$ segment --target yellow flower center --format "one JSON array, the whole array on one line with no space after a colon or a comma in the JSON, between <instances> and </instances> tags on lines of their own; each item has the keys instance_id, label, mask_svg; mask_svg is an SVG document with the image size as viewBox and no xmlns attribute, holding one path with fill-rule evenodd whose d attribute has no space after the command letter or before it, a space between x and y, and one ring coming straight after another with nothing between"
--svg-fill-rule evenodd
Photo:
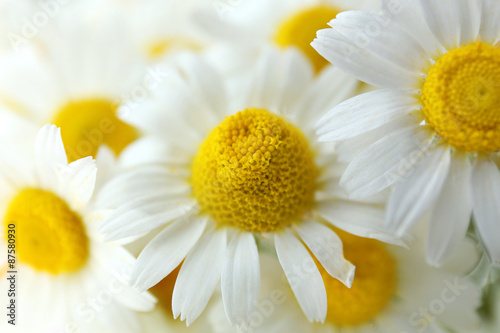
<instances>
[{"instance_id":1,"label":"yellow flower center","mask_svg":"<svg viewBox=\"0 0 500 333\"><path fill-rule=\"evenodd\" d=\"M90 99L69 102L58 111L52 122L52 123L61 128L61 133L68 158L71 162L83 157L96 155L98 148L101 144L106 144L118 155L126 146L137 138L138 134L134 128L118 119L116 115L117 105L109 101L102 99Z\"/></svg>"},{"instance_id":2,"label":"yellow flower center","mask_svg":"<svg viewBox=\"0 0 500 333\"><path fill-rule=\"evenodd\" d=\"M358 237L336 230L337 234L342 238L345 258L356 266L356 276L350 289L336 279L332 277L318 264L321 273L326 287L328 308L327 313L327 321L337 326L354 326L367 323L384 310L395 293L397 281L396 263L393 257L387 250L385 245L375 240Z\"/></svg>"},{"instance_id":3,"label":"yellow flower center","mask_svg":"<svg viewBox=\"0 0 500 333\"><path fill-rule=\"evenodd\" d=\"M76 271L86 263L89 253L88 240L84 226L80 217L70 209L66 202L51 192L33 188L27 188L20 191L9 204L4 220L4 230L8 230L9 224L15 224L16 249L19 261L28 264L36 269L54 274Z\"/></svg>"},{"instance_id":4,"label":"yellow flower center","mask_svg":"<svg viewBox=\"0 0 500 333\"><path fill-rule=\"evenodd\" d=\"M185 37L183 38L173 38L167 38L158 40L150 44L147 48L147 54L151 60L156 60L169 53L178 50L202 51L203 45L196 41Z\"/></svg>"},{"instance_id":5,"label":"yellow flower center","mask_svg":"<svg viewBox=\"0 0 500 333\"><path fill-rule=\"evenodd\" d=\"M438 134L455 148L468 152L483 152L488 153L500 150L500 48L480 42L476 42L453 50L441 57L429 72L421 92L423 107L427 122L435 129Z\"/></svg>"},{"instance_id":6,"label":"yellow flower center","mask_svg":"<svg viewBox=\"0 0 500 333\"><path fill-rule=\"evenodd\" d=\"M309 59L313 65L317 73L323 69L329 62L315 51L310 44L316 36L316 32L321 29L328 28L327 24L341 11L331 6L321 4L298 12L291 16L281 23L275 36L275 41L279 46L284 47L294 46L301 50Z\"/></svg>"},{"instance_id":7,"label":"yellow flower center","mask_svg":"<svg viewBox=\"0 0 500 333\"><path fill-rule=\"evenodd\" d=\"M268 232L289 225L295 220L300 218L313 203L317 173L314 157L307 140L297 128L280 117L262 109L249 108L227 118L211 132L201 146L194 160L192 171L192 182L193 192L203 211L207 213L220 224L237 227L247 231Z\"/></svg>"}]
</instances>

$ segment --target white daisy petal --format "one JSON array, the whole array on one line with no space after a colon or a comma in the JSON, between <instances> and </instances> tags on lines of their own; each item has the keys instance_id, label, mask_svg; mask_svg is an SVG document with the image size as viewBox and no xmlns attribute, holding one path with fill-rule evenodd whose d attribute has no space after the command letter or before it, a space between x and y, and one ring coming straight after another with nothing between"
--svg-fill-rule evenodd
<instances>
[{"instance_id":1,"label":"white daisy petal","mask_svg":"<svg viewBox=\"0 0 500 333\"><path fill-rule=\"evenodd\" d=\"M106 208L115 208L125 203L127 203L140 197L154 196L159 194L173 197L190 193L191 190L188 184L183 179L187 174L183 172L169 172L167 166L155 164L153 165L146 165L128 172L121 174L105 184L102 189L98 194L97 201L106 203Z\"/></svg>"},{"instance_id":2,"label":"white daisy petal","mask_svg":"<svg viewBox=\"0 0 500 333\"><path fill-rule=\"evenodd\" d=\"M166 199L161 196L159 197L150 197L140 198L129 203L119 207L103 220L99 228L100 231L106 234L105 240L108 241L116 240L148 232L160 226L168 223L181 216L185 216L198 206L191 198L178 198Z\"/></svg>"},{"instance_id":3,"label":"white daisy petal","mask_svg":"<svg viewBox=\"0 0 500 333\"><path fill-rule=\"evenodd\" d=\"M482 41L493 44L500 40L500 3L495 0L483 0L477 3L480 8L482 17L481 16L480 38Z\"/></svg>"},{"instance_id":4,"label":"white daisy petal","mask_svg":"<svg viewBox=\"0 0 500 333\"><path fill-rule=\"evenodd\" d=\"M229 245L225 255L221 278L221 287L222 297L228 321L233 325L240 325L249 321L249 316L258 300L260 288L260 272L259 257L257 248L253 234L248 232L241 232L234 237Z\"/></svg>"},{"instance_id":5,"label":"white daisy petal","mask_svg":"<svg viewBox=\"0 0 500 333\"><path fill-rule=\"evenodd\" d=\"M462 44L466 44L476 40L479 30L479 11L477 5L477 1L471 0L441 1L430 1L420 0L422 9L428 25L434 34L445 47L450 48L455 48Z\"/></svg>"},{"instance_id":6,"label":"white daisy petal","mask_svg":"<svg viewBox=\"0 0 500 333\"><path fill-rule=\"evenodd\" d=\"M366 149L379 140L388 134L406 128L415 127L415 123L420 123L420 115L412 114L396 118L395 120L391 121L386 124L368 132L359 135L338 143L336 147L336 151L338 155L338 161L342 163L349 163Z\"/></svg>"},{"instance_id":7,"label":"white daisy petal","mask_svg":"<svg viewBox=\"0 0 500 333\"><path fill-rule=\"evenodd\" d=\"M197 242L201 236L207 223L207 218L195 216L189 219L180 219L160 232L144 249L139 256L136 264L132 272L131 281L135 287L143 291L155 285L174 270L182 261Z\"/></svg>"},{"instance_id":8,"label":"white daisy petal","mask_svg":"<svg viewBox=\"0 0 500 333\"><path fill-rule=\"evenodd\" d=\"M172 311L175 319L181 314L181 320L186 319L187 326L194 322L206 307L218 283L220 278L227 241L226 229L224 227L222 230L210 231L205 234L189 254L182 265L174 287L172 299Z\"/></svg>"},{"instance_id":9,"label":"white daisy petal","mask_svg":"<svg viewBox=\"0 0 500 333\"><path fill-rule=\"evenodd\" d=\"M97 168L99 171L97 175L95 186L95 191L99 192L104 185L109 181L114 174L116 167L117 169L116 162L116 158L114 152L106 145L101 145L99 148L95 159Z\"/></svg>"},{"instance_id":10,"label":"white daisy petal","mask_svg":"<svg viewBox=\"0 0 500 333\"><path fill-rule=\"evenodd\" d=\"M302 243L294 236L290 233L286 231L284 233L275 233L275 244L278 257L287 278L298 302L302 310L310 322L319 322L323 323L326 319L327 305L326 291L322 277L316 266L314 261L309 253Z\"/></svg>"},{"instance_id":11,"label":"white daisy petal","mask_svg":"<svg viewBox=\"0 0 500 333\"><path fill-rule=\"evenodd\" d=\"M329 274L339 280L350 288L354 277L355 270L355 266L345 259L343 255L343 249L342 242L333 230L319 223L310 221L304 221L301 223L295 225L295 228L302 239Z\"/></svg>"},{"instance_id":12,"label":"white daisy petal","mask_svg":"<svg viewBox=\"0 0 500 333\"><path fill-rule=\"evenodd\" d=\"M171 154L171 146L165 144L164 138L166 135L169 139L171 133L165 130L165 128L156 116L151 122L158 127L161 127L157 136L152 136L146 135L133 142L122 151L119 157L119 163L121 167L131 169L135 167L144 165L164 162L166 164L175 163L175 164L189 161L190 157L189 153L180 149L176 149L175 154ZM150 127L148 133L152 131ZM183 139L187 140L189 136Z\"/></svg>"},{"instance_id":13,"label":"white daisy petal","mask_svg":"<svg viewBox=\"0 0 500 333\"><path fill-rule=\"evenodd\" d=\"M60 182L60 171L65 169L67 165L67 159L63 144L61 137L61 129L52 124L46 124L39 131L35 140L35 160L38 179L41 185L46 188L55 188L57 191L57 186Z\"/></svg>"},{"instance_id":14,"label":"white daisy petal","mask_svg":"<svg viewBox=\"0 0 500 333\"><path fill-rule=\"evenodd\" d=\"M472 179L472 192L473 212L477 228L480 236L485 245L490 257L495 264L500 265L500 243L497 238L500 233L500 173L497 166L490 160L483 158L479 158L473 170Z\"/></svg>"},{"instance_id":15,"label":"white daisy petal","mask_svg":"<svg viewBox=\"0 0 500 333\"><path fill-rule=\"evenodd\" d=\"M379 206L353 202L344 201L325 201L319 203L316 209L321 216L327 221L336 227L355 235L362 237L377 239L387 243L402 246L407 246L401 237L397 237L389 230L385 227L385 221L384 210Z\"/></svg>"},{"instance_id":16,"label":"white daisy petal","mask_svg":"<svg viewBox=\"0 0 500 333\"><path fill-rule=\"evenodd\" d=\"M60 168L58 172L61 180L61 185L60 185L62 193L69 201L78 207L82 207L88 203L93 193L96 182L97 172L96 161L90 156L75 161L63 168Z\"/></svg>"},{"instance_id":17,"label":"white daisy petal","mask_svg":"<svg viewBox=\"0 0 500 333\"><path fill-rule=\"evenodd\" d=\"M200 110L205 110L204 114L212 117L213 122L207 122L215 126L225 114L227 109L226 101L227 101L226 93L223 82L218 74L199 57L196 57L191 54L186 53L176 59L182 71L190 80L189 91L189 95L198 97L195 101L197 108L190 112L191 116L198 117Z\"/></svg>"},{"instance_id":18,"label":"white daisy petal","mask_svg":"<svg viewBox=\"0 0 500 333\"><path fill-rule=\"evenodd\" d=\"M455 251L465 236L469 225L472 211L471 186L471 176L472 168L466 154L462 153L456 152L451 159L450 170L446 181L434 207L429 224L427 251L427 256L428 263L434 266L441 266Z\"/></svg>"},{"instance_id":19,"label":"white daisy petal","mask_svg":"<svg viewBox=\"0 0 500 333\"><path fill-rule=\"evenodd\" d=\"M348 166L340 182L347 192L351 198L370 196L392 185L402 177L413 167L415 162L425 153L430 142L431 136L425 128L417 127L411 128L404 128L398 131L391 133L374 143L355 158Z\"/></svg>"},{"instance_id":20,"label":"white daisy petal","mask_svg":"<svg viewBox=\"0 0 500 333\"><path fill-rule=\"evenodd\" d=\"M446 145L438 145L429 151L427 156L424 157L416 167L412 175L404 179L396 185L389 199L387 207L387 225L399 235L403 235L408 229L412 225L427 211L436 200L440 194L448 173L450 166L450 148Z\"/></svg>"},{"instance_id":21,"label":"white daisy petal","mask_svg":"<svg viewBox=\"0 0 500 333\"><path fill-rule=\"evenodd\" d=\"M398 24L404 29L427 50L441 51L437 53L444 53L444 48L437 38L433 34L425 21L420 3L420 0L409 0L396 2L391 0L382 0L382 11Z\"/></svg>"},{"instance_id":22,"label":"white daisy petal","mask_svg":"<svg viewBox=\"0 0 500 333\"><path fill-rule=\"evenodd\" d=\"M352 98L342 103L326 113L324 117L319 120L317 130L318 140L323 142L332 141L340 141L345 140L377 128L402 116L405 115L418 108L418 102L415 96L416 90L387 90L383 89L370 92Z\"/></svg>"},{"instance_id":23,"label":"white daisy petal","mask_svg":"<svg viewBox=\"0 0 500 333\"><path fill-rule=\"evenodd\" d=\"M425 65L428 58L425 52L415 40L391 21L385 23L394 27L380 29L380 19L378 15L365 12L348 12L339 13L336 18L328 24L334 29L324 29L317 32L317 37L311 44L316 50L320 54L332 63L352 74L360 80L382 88L392 88L397 89L414 87L420 78L419 73ZM359 33L370 25L378 28L377 34ZM398 48L393 48L392 45L398 45Z\"/></svg>"}]
</instances>

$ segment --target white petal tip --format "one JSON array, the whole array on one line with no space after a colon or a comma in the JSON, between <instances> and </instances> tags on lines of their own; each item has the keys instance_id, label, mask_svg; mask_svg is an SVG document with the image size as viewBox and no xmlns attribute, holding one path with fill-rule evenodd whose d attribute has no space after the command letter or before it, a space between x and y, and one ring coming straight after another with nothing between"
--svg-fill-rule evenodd
<instances>
[{"instance_id":1,"label":"white petal tip","mask_svg":"<svg viewBox=\"0 0 500 333\"><path fill-rule=\"evenodd\" d=\"M349 288L353 287L352 286L353 280L354 280L355 272L356 267L355 266L351 264L352 267L351 268L348 274L345 282L343 283Z\"/></svg>"}]
</instances>

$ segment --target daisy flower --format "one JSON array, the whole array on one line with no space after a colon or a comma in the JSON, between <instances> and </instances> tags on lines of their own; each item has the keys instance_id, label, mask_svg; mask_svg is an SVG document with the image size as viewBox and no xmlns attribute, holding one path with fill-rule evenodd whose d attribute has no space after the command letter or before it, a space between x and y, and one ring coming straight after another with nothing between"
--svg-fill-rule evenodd
<instances>
[{"instance_id":1,"label":"daisy flower","mask_svg":"<svg viewBox=\"0 0 500 333\"><path fill-rule=\"evenodd\" d=\"M11 281L6 278L15 275L17 318L14 327L2 319L2 326L21 328L23 332L36 332L74 331L78 329L82 332L138 332L142 328L135 311L151 311L156 301L147 293L141 294L125 284L130 267L134 264L135 258L122 248L112 243L104 243L96 228L102 218L101 205L93 195L94 189L102 186L103 179L98 179L96 163L91 157L80 159L68 164L61 137L60 129L48 123L37 132L32 125L16 117L8 119L2 117L0 173L1 196L0 201L0 213L2 224L0 235L0 246L5 254L9 248L14 250L15 262L7 261L7 256L2 256L0 290L9 290ZM12 298L7 299L7 293L2 293L2 304L8 304Z\"/></svg>"},{"instance_id":2,"label":"daisy flower","mask_svg":"<svg viewBox=\"0 0 500 333\"><path fill-rule=\"evenodd\" d=\"M240 332L287 332L374 333L397 332L415 333L430 332L472 332L480 327L480 321L476 311L481 304L481 291L476 285L464 277L472 267L471 262L477 262L479 256L472 241L468 240L461 243L451 263L439 269L432 267L426 264L424 247L420 241L413 244L411 251L372 240L337 231L344 245L344 256L356 266L356 275L351 289L347 288L329 275L318 265L326 287L328 308L325 324L309 323L301 313L297 302L276 266L276 259L269 255L262 255L262 273L267 278L263 283L260 298L248 324ZM210 310L211 325L218 332L233 332L222 319L220 314L222 305L219 299Z\"/></svg>"},{"instance_id":3,"label":"daisy flower","mask_svg":"<svg viewBox=\"0 0 500 333\"><path fill-rule=\"evenodd\" d=\"M156 69L146 72L145 65L140 56L126 39L117 37L127 33L126 26L119 18L108 11L100 11L98 7L88 3L77 5L68 5L43 29L30 41L36 49L36 53L18 60L16 54L2 64L0 70L0 99L13 110L39 126L49 122L61 127L64 145L70 161L89 156L95 156L99 146L104 143L117 154L140 134L131 126L122 121L116 111L120 105L127 101L143 98L161 76Z\"/></svg>"},{"instance_id":4,"label":"daisy flower","mask_svg":"<svg viewBox=\"0 0 500 333\"><path fill-rule=\"evenodd\" d=\"M343 13L328 24L333 28L318 31L318 38L311 44L325 58L364 81L382 88L353 98L330 110L317 125L319 141L340 142L339 151L342 160L350 162L340 183L352 197L369 196L394 185L387 207L387 224L398 234L405 232L425 213L430 211L431 217L428 233L428 262L433 265L440 265L452 254L466 233L472 213L476 227L493 263L500 264L500 173L498 168L500 159L500 49L498 45L500 38L500 4L496 1L439 1L414 0L402 2L384 1L382 15L356 11Z\"/></svg>"},{"instance_id":5,"label":"daisy flower","mask_svg":"<svg viewBox=\"0 0 500 333\"><path fill-rule=\"evenodd\" d=\"M251 55L269 44L284 48L294 47L300 50L309 60L317 73L329 63L323 58L309 45L314 38L317 30L327 27L327 23L342 11L351 9L366 10L379 10L380 4L378 0L286 0L268 1L264 0L244 1L228 1L220 0L212 2L212 6L196 12L197 23L201 26L204 32L221 40L231 43L231 47L241 48L243 52ZM239 57L248 61L255 61L255 57ZM240 61L240 65L245 67L244 61ZM215 51L217 56L219 49L215 47Z\"/></svg>"},{"instance_id":6,"label":"daisy flower","mask_svg":"<svg viewBox=\"0 0 500 333\"><path fill-rule=\"evenodd\" d=\"M331 67L314 80L312 67L301 54L292 49L283 54L273 49L262 57L251 79L254 87L245 95L226 95L225 81L209 66L190 53L178 58L179 77L138 114L130 113L129 121L157 138L131 145L123 154L137 160L147 149L152 155L147 163L115 178L102 192L102 200L121 201L123 205L102 222L100 230L105 233L108 241L162 229L140 254L131 279L134 286L142 290L152 287L182 263L173 292L172 306L174 317L192 323L202 312L220 280L226 314L231 324L240 325L246 321L257 299L260 283L259 257L256 240L264 246L275 247L282 266L305 314L312 321L324 321L326 314L326 292L311 252L331 276L350 287L354 274L354 266L343 258L341 242L334 232L321 222L331 223L352 233L394 242L401 242L384 231L381 197L375 197L362 201L349 201L338 187L338 175L344 168L323 151L331 149L315 142L314 125L322 111L353 94L358 81Z\"/></svg>"}]
</instances>

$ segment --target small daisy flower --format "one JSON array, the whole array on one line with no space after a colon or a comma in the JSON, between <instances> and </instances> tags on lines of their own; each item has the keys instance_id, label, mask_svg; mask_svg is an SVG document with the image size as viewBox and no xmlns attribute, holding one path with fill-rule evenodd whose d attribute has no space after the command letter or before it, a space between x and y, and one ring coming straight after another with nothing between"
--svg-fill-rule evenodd
<instances>
[{"instance_id":1,"label":"small daisy flower","mask_svg":"<svg viewBox=\"0 0 500 333\"><path fill-rule=\"evenodd\" d=\"M161 73L146 72L144 62L131 44L126 39L117 37L127 34L126 26L117 16L88 4L72 5L68 4L45 29L38 31L36 36L29 40L36 50L32 56L17 60L17 55L2 63L0 70L0 99L13 110L39 126L49 122L61 127L64 144L69 160L73 161L86 156L95 156L99 146L104 143L117 154L140 134L131 126L123 122L117 113L118 107L126 101L144 98L149 88Z\"/></svg>"},{"instance_id":2,"label":"small daisy flower","mask_svg":"<svg viewBox=\"0 0 500 333\"><path fill-rule=\"evenodd\" d=\"M351 288L347 288L329 275L318 265L326 287L328 308L325 324L311 323L305 319L290 289L282 278L282 274L276 267L276 258L262 255L262 273L267 278L263 283L259 301L247 326L242 328L241 332L287 332L374 333L397 332L415 333L430 332L475 332L481 326L479 317L476 311L481 304L481 290L465 276L472 267L470 262L477 262L479 256L472 241L468 240L461 243L451 263L439 269L431 267L426 263L423 242L413 243L411 251L372 240L337 231L344 245L344 256L356 266L356 277ZM220 315L222 304L218 299L210 310L210 317L213 328L219 332L232 332Z\"/></svg>"},{"instance_id":3,"label":"small daisy flower","mask_svg":"<svg viewBox=\"0 0 500 333\"><path fill-rule=\"evenodd\" d=\"M304 312L310 321L324 321L326 314L326 294L320 273L314 263L313 254L330 275L350 287L354 274L354 266L343 258L341 240L321 222L331 223L354 234L402 243L383 230L382 196L360 201L349 201L338 187L338 177L344 168L323 151L331 149L315 142L314 125L324 110L354 93L357 81L331 66L315 79L312 68L301 54L292 49L284 53L273 50L263 55L251 80L253 86L245 96L227 95L224 79L198 58L187 53L178 59L179 81L162 90L155 100L139 114L130 114L130 122L152 134L156 141L139 141L124 152L124 156L141 159L145 149L155 153L148 162L114 179L102 193L102 200L122 201L123 205L102 222L101 229L110 241L162 228L158 235L147 245L140 255L132 276L132 283L142 291L152 287L182 263L173 292L172 306L174 315L191 324L205 308L220 279L226 314L231 324L240 325L246 321L257 299L260 283L259 255L256 241L275 248L285 272ZM296 270L306 267L304 274L297 280Z\"/></svg>"},{"instance_id":4,"label":"small daisy flower","mask_svg":"<svg viewBox=\"0 0 500 333\"><path fill-rule=\"evenodd\" d=\"M207 8L203 11L197 11L197 21L206 33L231 43L232 47L244 48L244 52L252 54L252 49L261 49L271 44L282 48L293 47L298 48L309 60L317 73L323 69L329 63L309 45L316 35L316 31L327 27L327 23L342 11L354 9L363 10L379 10L380 4L378 0L288 0L268 1L264 0L244 1L229 1L219 0L212 2L212 8Z\"/></svg>"},{"instance_id":5,"label":"small daisy flower","mask_svg":"<svg viewBox=\"0 0 500 333\"><path fill-rule=\"evenodd\" d=\"M15 236L15 258L14 268L2 255L0 289L8 291L10 283L6 276L10 276L10 271L16 271L17 287L16 302L18 318L15 325L25 332L43 332L66 331L79 329L83 332L137 332L142 329L135 311L151 311L156 301L147 293L141 294L125 284L130 267L134 264L135 258L122 248L112 243L104 243L96 228L103 215L100 203L93 198L94 188L102 186L102 179L98 180L96 174L97 170L95 161L90 157L80 159L68 164L61 137L60 129L48 123L37 132L32 125L18 119L8 123L11 129L2 128L0 170L0 184L2 189L0 200L0 214L2 225L0 233L0 246L5 254ZM7 305L7 293L2 293L2 303ZM6 325L6 320L2 320L2 325ZM2 123L6 123L3 116Z\"/></svg>"},{"instance_id":6,"label":"small daisy flower","mask_svg":"<svg viewBox=\"0 0 500 333\"><path fill-rule=\"evenodd\" d=\"M369 196L394 185L387 209L387 224L400 235L407 230L427 211L432 212L428 235L428 262L433 265L440 265L452 254L466 233L473 212L476 227L493 263L500 264L500 174L499 170L500 130L500 22L500 4L496 1L439 1L413 0L396 3L384 0L383 14L379 15L365 12L349 12L341 14L328 24L333 28L319 31L313 47L327 59L360 79L383 89L355 97L334 108L318 124L317 131L320 141L342 142L338 149L341 159L350 163L340 183L352 197Z\"/></svg>"}]
</instances>

